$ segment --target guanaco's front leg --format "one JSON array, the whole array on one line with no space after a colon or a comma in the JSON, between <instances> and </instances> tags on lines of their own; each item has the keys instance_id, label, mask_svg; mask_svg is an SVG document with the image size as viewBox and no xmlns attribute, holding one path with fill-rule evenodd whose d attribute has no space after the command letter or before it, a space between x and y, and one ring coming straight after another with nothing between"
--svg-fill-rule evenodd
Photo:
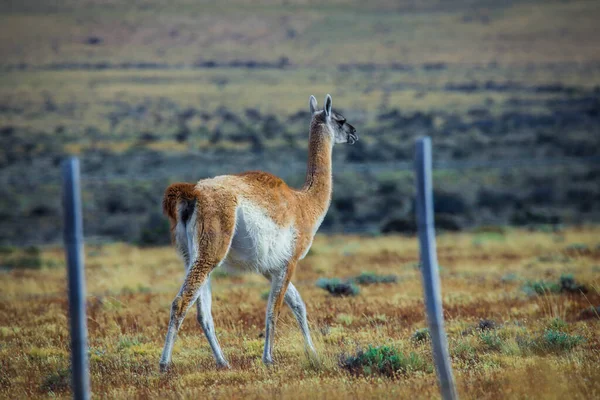
<instances>
[{"instance_id":1,"label":"guanaco's front leg","mask_svg":"<svg viewBox=\"0 0 600 400\"><path fill-rule=\"evenodd\" d=\"M265 345L262 359L264 364L269 365L273 364L272 350L275 331L275 326L280 313L281 309L290 280L296 265L296 259L288 263L287 268L276 273L271 274L271 288L267 305L266 316Z\"/></svg>"}]
</instances>

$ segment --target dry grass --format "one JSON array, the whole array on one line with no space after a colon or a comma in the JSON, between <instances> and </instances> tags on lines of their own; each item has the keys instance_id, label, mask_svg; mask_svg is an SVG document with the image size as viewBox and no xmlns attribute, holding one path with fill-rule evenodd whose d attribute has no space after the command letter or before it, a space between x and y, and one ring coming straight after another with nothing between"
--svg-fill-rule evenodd
<instances>
[{"instance_id":1,"label":"dry grass","mask_svg":"<svg viewBox=\"0 0 600 400\"><path fill-rule=\"evenodd\" d=\"M427 342L411 339L412 333L426 325L417 262L416 238L394 237L319 236L309 257L301 263L294 280L307 303L311 327L321 359L317 365L311 365L304 356L301 337L287 308L279 324L275 347L276 366L269 370L260 363L265 302L260 295L269 287L262 277L251 275L234 276L214 275L214 316L220 341L233 369L217 371L207 343L191 310L174 349L174 370L165 376L158 372L158 361L168 318L169 306L181 280L182 267L172 248L141 249L122 244L87 246L88 320L92 386L95 396L104 398L273 397L316 398L437 397L434 373L411 371L392 377L352 374L339 367L340 356L368 346L388 345L404 354L415 353L430 365L431 355ZM439 236L439 255L449 340L459 391L463 398L592 398L600 396L600 318L581 319L581 310L600 303L598 227L586 227L554 233L516 231L451 234ZM55 265L38 270L21 269L4 272L0 285L0 398L68 397L69 344L65 273L61 249L48 248L43 251L44 264ZM398 275L398 283L363 286L358 297L336 299L314 285L318 277L352 277L364 271ZM570 273L589 289L586 295L550 294L532 297L521 288L529 280L556 280L564 273ZM485 331L477 329L480 319L492 319L497 329Z\"/></svg>"}]
</instances>

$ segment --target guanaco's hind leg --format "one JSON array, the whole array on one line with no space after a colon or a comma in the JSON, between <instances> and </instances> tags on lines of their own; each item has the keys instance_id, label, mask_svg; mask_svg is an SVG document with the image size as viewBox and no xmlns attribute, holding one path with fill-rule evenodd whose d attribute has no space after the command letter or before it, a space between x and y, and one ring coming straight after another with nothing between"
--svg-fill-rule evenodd
<instances>
[{"instance_id":1,"label":"guanaco's hind leg","mask_svg":"<svg viewBox=\"0 0 600 400\"><path fill-rule=\"evenodd\" d=\"M188 270L182 287L172 303L170 319L164 347L160 361L160 370L165 371L170 363L173 345L178 331L188 310L201 294L202 287L206 282L209 274L215 267L219 265L226 256L230 246L235 226L235 199L223 198L212 199L208 198L199 199L196 233L197 237L197 254Z\"/></svg>"},{"instance_id":2,"label":"guanaco's hind leg","mask_svg":"<svg viewBox=\"0 0 600 400\"><path fill-rule=\"evenodd\" d=\"M196 302L197 306L197 319L203 330L211 348L214 357L218 367L221 368L228 368L229 365L225 358L217 339L212 315L211 306L212 301L211 297L210 276L201 287L199 296Z\"/></svg>"}]
</instances>

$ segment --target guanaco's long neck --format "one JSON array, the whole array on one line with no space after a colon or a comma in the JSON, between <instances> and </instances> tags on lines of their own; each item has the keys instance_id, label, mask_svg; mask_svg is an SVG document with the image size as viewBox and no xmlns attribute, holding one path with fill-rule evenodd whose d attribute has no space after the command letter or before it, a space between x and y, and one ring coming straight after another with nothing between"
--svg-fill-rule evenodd
<instances>
[{"instance_id":1,"label":"guanaco's long neck","mask_svg":"<svg viewBox=\"0 0 600 400\"><path fill-rule=\"evenodd\" d=\"M330 136L327 132L323 132L327 128L321 123L313 121L310 128L308 161L306 178L303 190L314 203L316 205L324 211L328 208L331 199L332 187L332 144Z\"/></svg>"}]
</instances>

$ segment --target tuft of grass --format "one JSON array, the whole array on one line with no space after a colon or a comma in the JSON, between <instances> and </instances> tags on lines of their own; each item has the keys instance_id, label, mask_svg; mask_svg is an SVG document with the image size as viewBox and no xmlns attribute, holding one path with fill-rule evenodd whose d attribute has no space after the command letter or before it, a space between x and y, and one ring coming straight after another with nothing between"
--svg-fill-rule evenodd
<instances>
[{"instance_id":1,"label":"tuft of grass","mask_svg":"<svg viewBox=\"0 0 600 400\"><path fill-rule=\"evenodd\" d=\"M347 326L351 325L354 320L354 317L351 315L342 313L337 316L337 321Z\"/></svg>"},{"instance_id":2,"label":"tuft of grass","mask_svg":"<svg viewBox=\"0 0 600 400\"><path fill-rule=\"evenodd\" d=\"M503 341L497 333L489 331L484 331L479 334L479 338L486 348L487 350L496 351L500 351L503 345Z\"/></svg>"},{"instance_id":3,"label":"tuft of grass","mask_svg":"<svg viewBox=\"0 0 600 400\"><path fill-rule=\"evenodd\" d=\"M422 342L426 341L430 339L430 333L428 328L420 328L415 331L411 336L411 340L415 342Z\"/></svg>"},{"instance_id":4,"label":"tuft of grass","mask_svg":"<svg viewBox=\"0 0 600 400\"><path fill-rule=\"evenodd\" d=\"M355 374L375 375L373 374L383 375L389 377L395 377L399 375L419 371L430 373L432 372L432 366L422 358L419 354L412 352L406 355L389 346L382 346L374 347L369 345L367 349L358 351L357 355L342 355L340 362L341 367Z\"/></svg>"},{"instance_id":5,"label":"tuft of grass","mask_svg":"<svg viewBox=\"0 0 600 400\"><path fill-rule=\"evenodd\" d=\"M337 278L327 279L329 278L319 278L317 281L316 286L322 289L326 290L331 294L335 296L354 296L358 295L360 291L358 287L351 283L346 283Z\"/></svg>"},{"instance_id":6,"label":"tuft of grass","mask_svg":"<svg viewBox=\"0 0 600 400\"><path fill-rule=\"evenodd\" d=\"M510 283L514 282L518 280L518 275L515 273L508 273L504 275L503 275L501 279L501 282L504 283Z\"/></svg>"},{"instance_id":7,"label":"tuft of grass","mask_svg":"<svg viewBox=\"0 0 600 400\"><path fill-rule=\"evenodd\" d=\"M397 283L398 279L396 275L380 275L370 272L363 272L350 280L360 285L365 285L383 283Z\"/></svg>"},{"instance_id":8,"label":"tuft of grass","mask_svg":"<svg viewBox=\"0 0 600 400\"><path fill-rule=\"evenodd\" d=\"M568 245L565 249L565 251L569 253L582 254L588 253L590 250L588 245L583 243L575 243Z\"/></svg>"},{"instance_id":9,"label":"tuft of grass","mask_svg":"<svg viewBox=\"0 0 600 400\"><path fill-rule=\"evenodd\" d=\"M62 368L53 372L49 375L45 377L41 386L41 390L45 392L50 392L55 393L64 392L68 390L70 386L71 374L70 370L66 368Z\"/></svg>"},{"instance_id":10,"label":"tuft of grass","mask_svg":"<svg viewBox=\"0 0 600 400\"><path fill-rule=\"evenodd\" d=\"M568 324L563 319L559 318L553 318L548 325L548 329L555 331L561 332L565 332L567 330Z\"/></svg>"},{"instance_id":11,"label":"tuft of grass","mask_svg":"<svg viewBox=\"0 0 600 400\"><path fill-rule=\"evenodd\" d=\"M140 343L141 343L137 337L134 337L122 336L117 345L117 350L122 350L127 349L131 347L140 345Z\"/></svg>"},{"instance_id":12,"label":"tuft of grass","mask_svg":"<svg viewBox=\"0 0 600 400\"><path fill-rule=\"evenodd\" d=\"M133 287L126 286L121 289L119 293L121 294L128 295L132 295L138 293L150 293L152 289L142 284L138 284L137 287Z\"/></svg>"},{"instance_id":13,"label":"tuft of grass","mask_svg":"<svg viewBox=\"0 0 600 400\"><path fill-rule=\"evenodd\" d=\"M470 338L465 338L457 341L455 345L451 349L451 354L454 356L464 360L474 360L477 356L477 352L475 348L472 344Z\"/></svg>"}]
</instances>

